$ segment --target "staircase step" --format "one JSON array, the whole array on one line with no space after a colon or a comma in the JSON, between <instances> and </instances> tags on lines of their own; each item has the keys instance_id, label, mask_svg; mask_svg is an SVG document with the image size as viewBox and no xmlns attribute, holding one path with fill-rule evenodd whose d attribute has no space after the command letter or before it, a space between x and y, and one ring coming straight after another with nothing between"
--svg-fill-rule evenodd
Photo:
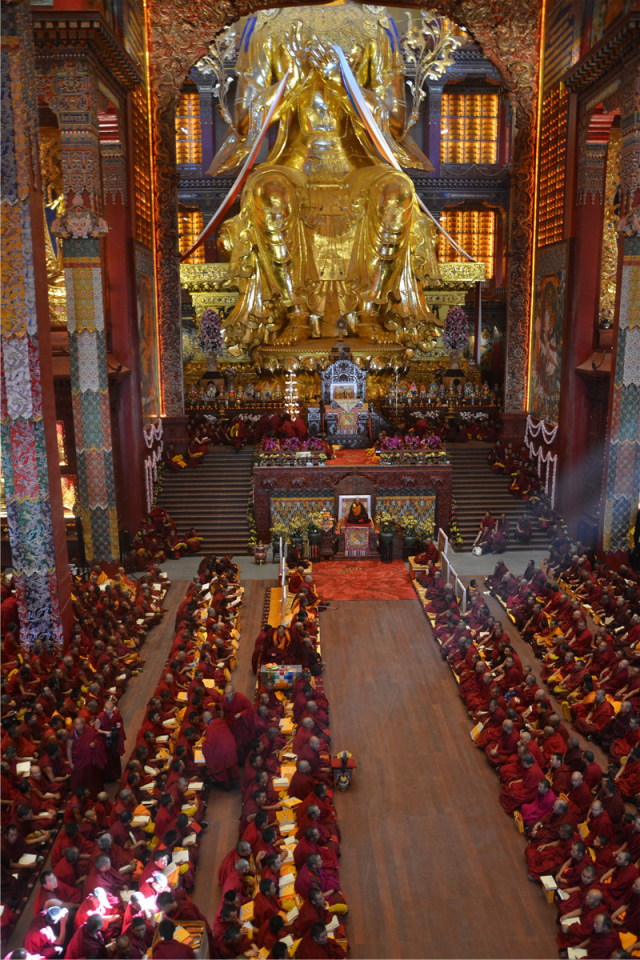
<instances>
[{"instance_id":1,"label":"staircase step","mask_svg":"<svg viewBox=\"0 0 640 960\"><path fill-rule=\"evenodd\" d=\"M161 505L165 507L176 522L179 531L194 525L203 539L201 546L202 552L245 554L249 532L247 509L252 487L251 473L253 460L253 448L243 448L240 452L222 447L213 447L194 471L187 470L165 477L160 498Z\"/></svg>"}]
</instances>

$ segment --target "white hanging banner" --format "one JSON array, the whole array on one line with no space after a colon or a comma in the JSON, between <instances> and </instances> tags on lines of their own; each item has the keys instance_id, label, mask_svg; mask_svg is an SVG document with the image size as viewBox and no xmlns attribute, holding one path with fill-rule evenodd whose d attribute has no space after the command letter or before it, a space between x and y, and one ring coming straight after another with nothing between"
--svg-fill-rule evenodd
<instances>
[{"instance_id":1,"label":"white hanging banner","mask_svg":"<svg viewBox=\"0 0 640 960\"><path fill-rule=\"evenodd\" d=\"M550 450L543 450L543 444L550 446L556 438L558 431L558 424L548 424L540 419L536 424L528 414L526 423L524 441L532 460L537 461L538 474L545 487L545 494L549 497L552 507L555 506L555 499L558 455ZM536 448L533 440L541 437L541 445Z\"/></svg>"}]
</instances>

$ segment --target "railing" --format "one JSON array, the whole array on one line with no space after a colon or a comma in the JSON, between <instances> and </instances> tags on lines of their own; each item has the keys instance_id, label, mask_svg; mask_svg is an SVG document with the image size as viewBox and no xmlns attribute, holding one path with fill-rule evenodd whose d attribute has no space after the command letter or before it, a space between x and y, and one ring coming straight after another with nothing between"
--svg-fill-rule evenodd
<instances>
[{"instance_id":1,"label":"railing","mask_svg":"<svg viewBox=\"0 0 640 960\"><path fill-rule=\"evenodd\" d=\"M288 584L286 559L284 553L284 547L283 538L279 537L280 563L280 572L279 570L282 595L281 600L281 624L285 623L286 604L287 598L287 582Z\"/></svg>"},{"instance_id":2,"label":"railing","mask_svg":"<svg viewBox=\"0 0 640 960\"><path fill-rule=\"evenodd\" d=\"M439 527L437 547L440 555L441 571L446 578L447 585L453 581L456 596L460 603L460 608L463 615L466 611L467 605L467 590L451 564L448 557L449 539L443 530Z\"/></svg>"},{"instance_id":3,"label":"railing","mask_svg":"<svg viewBox=\"0 0 640 960\"><path fill-rule=\"evenodd\" d=\"M438 529L437 548L439 553L442 554L448 555L449 539L445 532L440 528Z\"/></svg>"}]
</instances>

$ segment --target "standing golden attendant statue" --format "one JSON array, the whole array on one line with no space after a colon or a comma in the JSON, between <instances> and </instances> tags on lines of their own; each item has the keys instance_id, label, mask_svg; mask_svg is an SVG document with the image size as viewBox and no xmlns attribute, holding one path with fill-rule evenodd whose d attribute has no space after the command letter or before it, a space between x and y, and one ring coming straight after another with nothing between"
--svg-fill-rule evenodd
<instances>
[{"instance_id":1,"label":"standing golden attendant statue","mask_svg":"<svg viewBox=\"0 0 640 960\"><path fill-rule=\"evenodd\" d=\"M224 327L231 354L252 353L262 344L290 344L310 339L351 335L370 341L430 349L438 321L425 302L425 287L440 278L436 257L436 227L418 206L413 182L406 174L383 163L344 86L334 45L342 48L388 147L401 167L430 171L434 168L407 133L403 62L396 26L383 7L362 6L350 1L330 5L265 11L248 20L240 41L234 121L208 172L211 176L238 168L256 143L279 81L290 71L289 81L273 118L278 127L268 158L251 173L243 189L240 213L222 224L219 248L230 258L229 281L238 285L240 296Z\"/></svg>"}]
</instances>

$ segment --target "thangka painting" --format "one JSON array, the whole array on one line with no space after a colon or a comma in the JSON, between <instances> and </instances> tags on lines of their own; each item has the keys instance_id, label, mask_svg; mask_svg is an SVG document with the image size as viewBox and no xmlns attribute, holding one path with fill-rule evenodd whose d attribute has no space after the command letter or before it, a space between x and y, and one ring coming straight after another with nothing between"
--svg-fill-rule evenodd
<instances>
[{"instance_id":1,"label":"thangka painting","mask_svg":"<svg viewBox=\"0 0 640 960\"><path fill-rule=\"evenodd\" d=\"M538 249L536 264L534 298L533 336L530 363L529 409L536 416L548 422L557 423L560 409L563 334L566 308L568 253L568 243L564 241Z\"/></svg>"},{"instance_id":2,"label":"thangka painting","mask_svg":"<svg viewBox=\"0 0 640 960\"><path fill-rule=\"evenodd\" d=\"M293 521L300 521L306 524L313 513L326 511L333 514L334 505L332 496L320 494L316 496L296 497L271 495L271 525L282 524L288 527Z\"/></svg>"}]
</instances>

